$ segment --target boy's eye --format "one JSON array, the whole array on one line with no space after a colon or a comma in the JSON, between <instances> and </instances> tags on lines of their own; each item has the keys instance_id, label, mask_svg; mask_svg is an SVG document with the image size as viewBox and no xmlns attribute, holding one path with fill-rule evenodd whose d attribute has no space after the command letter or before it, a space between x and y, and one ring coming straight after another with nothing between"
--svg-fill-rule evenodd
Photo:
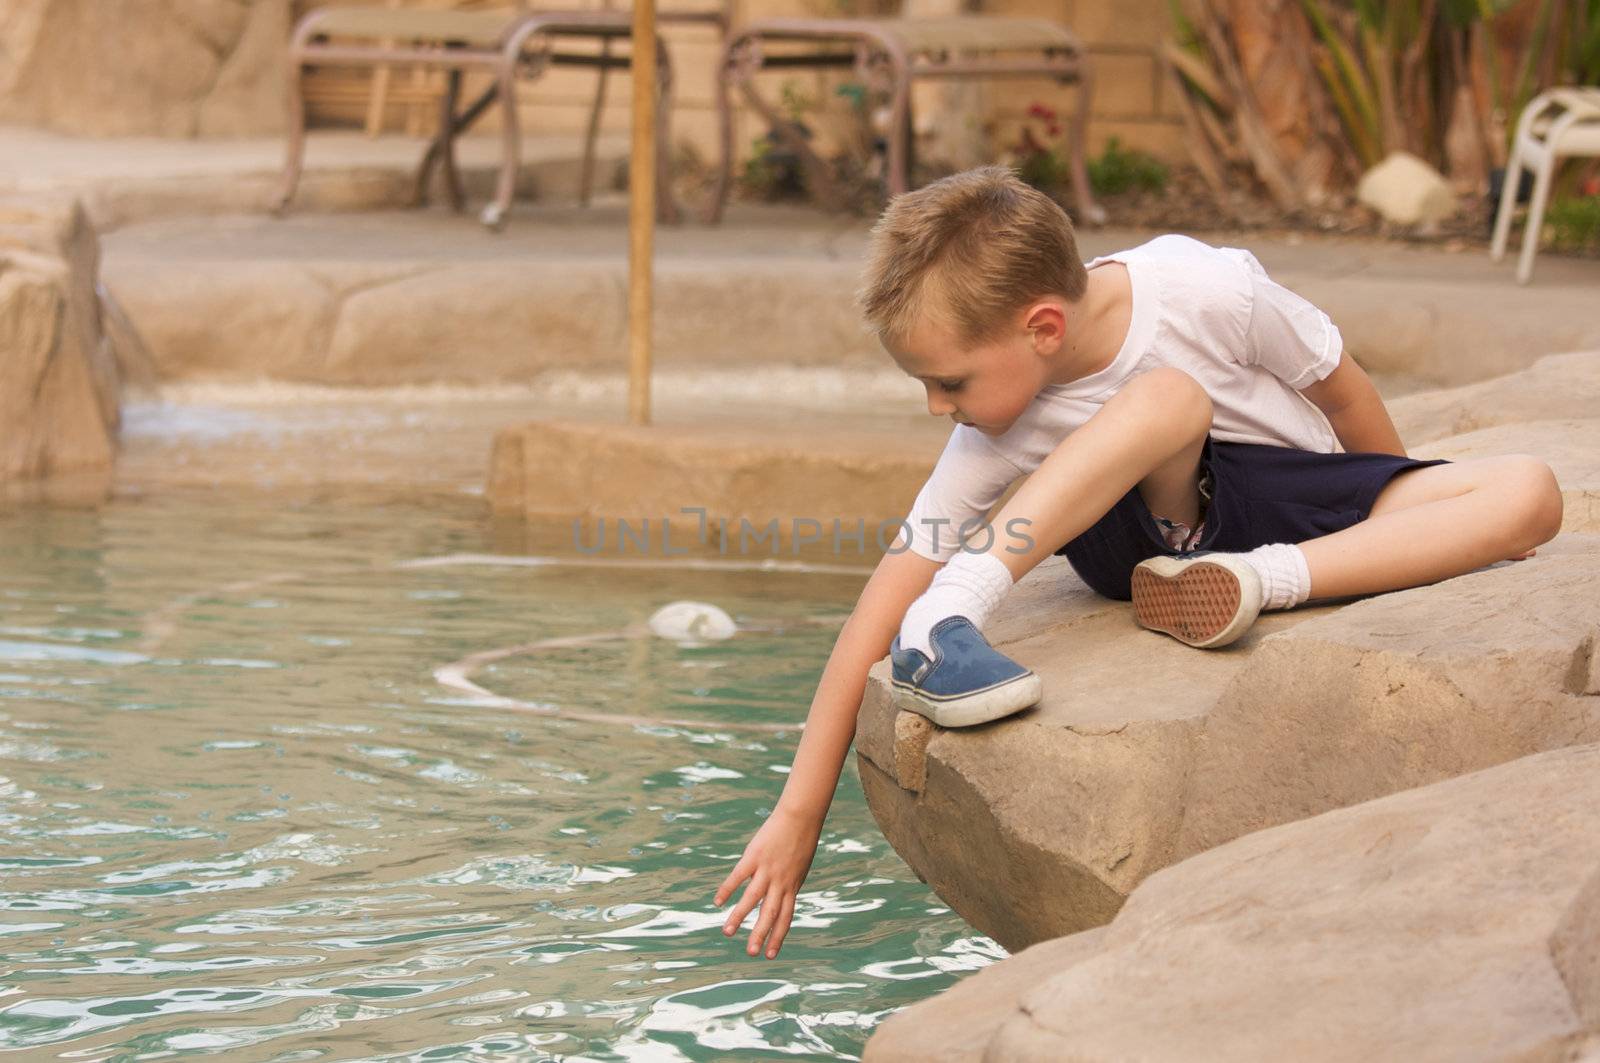
<instances>
[{"instance_id":1,"label":"boy's eye","mask_svg":"<svg viewBox=\"0 0 1600 1063\"><path fill-rule=\"evenodd\" d=\"M952 381L942 381L938 382L941 389L947 392L958 392L964 385L965 381L961 380L954 380Z\"/></svg>"}]
</instances>

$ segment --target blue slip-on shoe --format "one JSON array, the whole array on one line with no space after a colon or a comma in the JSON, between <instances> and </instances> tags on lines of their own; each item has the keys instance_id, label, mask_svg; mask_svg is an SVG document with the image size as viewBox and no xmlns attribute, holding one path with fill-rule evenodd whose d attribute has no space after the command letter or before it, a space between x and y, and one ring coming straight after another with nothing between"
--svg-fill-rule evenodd
<instances>
[{"instance_id":1,"label":"blue slip-on shoe","mask_svg":"<svg viewBox=\"0 0 1600 1063\"><path fill-rule=\"evenodd\" d=\"M1262 607L1263 591L1255 570L1240 555L1222 552L1197 552L1176 557L1158 556L1137 564L1131 577L1131 596L1136 622L1147 629L1165 633L1198 648L1217 648L1235 641L1253 625Z\"/></svg>"},{"instance_id":2,"label":"blue slip-on shoe","mask_svg":"<svg viewBox=\"0 0 1600 1063\"><path fill-rule=\"evenodd\" d=\"M935 655L932 660L917 649L902 650L897 636L890 649L895 707L919 713L941 727L965 727L1000 718L1037 703L1043 690L1040 677L992 648L966 616L951 616L940 621L931 629L930 640Z\"/></svg>"}]
</instances>

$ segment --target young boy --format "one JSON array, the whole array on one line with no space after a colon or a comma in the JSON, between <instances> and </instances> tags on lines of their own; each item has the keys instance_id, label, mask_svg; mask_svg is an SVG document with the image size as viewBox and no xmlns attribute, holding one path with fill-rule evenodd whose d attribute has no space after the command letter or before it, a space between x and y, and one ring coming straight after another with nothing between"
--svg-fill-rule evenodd
<instances>
[{"instance_id":1,"label":"young boy","mask_svg":"<svg viewBox=\"0 0 1600 1063\"><path fill-rule=\"evenodd\" d=\"M751 883L723 925L730 937L759 901L761 911L746 948L774 958L783 942L851 741L869 668L890 650L897 704L945 726L969 725L1013 713L1039 700L1039 678L987 645L981 628L1014 582L1055 551L1099 594L1131 601L1138 623L1201 647L1222 646L1247 630L1259 610L1422 585L1527 553L1557 534L1563 513L1560 491L1548 466L1525 456L1448 463L1410 460L1376 391L1323 312L1270 280L1251 254L1172 235L1081 265L1069 220L1057 205L1001 167L955 175L894 200L876 226L860 303L896 364L925 385L929 411L958 425L909 515L899 548L882 558L841 632L818 686L782 797L715 895L719 907L747 877ZM1015 479L1028 477L986 526L982 520Z\"/></svg>"}]
</instances>

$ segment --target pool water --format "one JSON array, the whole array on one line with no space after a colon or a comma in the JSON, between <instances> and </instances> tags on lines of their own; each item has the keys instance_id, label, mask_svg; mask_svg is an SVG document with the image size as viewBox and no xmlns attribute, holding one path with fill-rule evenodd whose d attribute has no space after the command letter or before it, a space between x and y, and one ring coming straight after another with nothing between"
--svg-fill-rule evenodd
<instances>
[{"instance_id":1,"label":"pool water","mask_svg":"<svg viewBox=\"0 0 1600 1063\"><path fill-rule=\"evenodd\" d=\"M780 792L817 675L866 571L801 572L585 564L569 547L558 564L505 563L480 502L212 493L117 500L101 507L0 509L0 1049L29 1059L132 1060L217 1056L230 1060L457 1059L676 1060L855 1057L882 1018L1006 954L946 909L884 842L847 767L788 938L775 961L745 955L746 933L725 939L711 896ZM684 597L718 603L746 628L729 642L687 647L636 632L656 606Z\"/></svg>"}]
</instances>

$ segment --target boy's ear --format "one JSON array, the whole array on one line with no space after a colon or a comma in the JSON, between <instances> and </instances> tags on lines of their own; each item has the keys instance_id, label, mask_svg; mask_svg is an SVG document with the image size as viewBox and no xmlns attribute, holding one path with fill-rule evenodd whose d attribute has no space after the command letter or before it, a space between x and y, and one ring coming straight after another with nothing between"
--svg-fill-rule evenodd
<instances>
[{"instance_id":1,"label":"boy's ear","mask_svg":"<svg viewBox=\"0 0 1600 1063\"><path fill-rule=\"evenodd\" d=\"M1031 305L1024 310L1024 326L1030 334L1036 353L1052 353L1065 340L1066 320L1062 307L1052 302L1042 301Z\"/></svg>"}]
</instances>

